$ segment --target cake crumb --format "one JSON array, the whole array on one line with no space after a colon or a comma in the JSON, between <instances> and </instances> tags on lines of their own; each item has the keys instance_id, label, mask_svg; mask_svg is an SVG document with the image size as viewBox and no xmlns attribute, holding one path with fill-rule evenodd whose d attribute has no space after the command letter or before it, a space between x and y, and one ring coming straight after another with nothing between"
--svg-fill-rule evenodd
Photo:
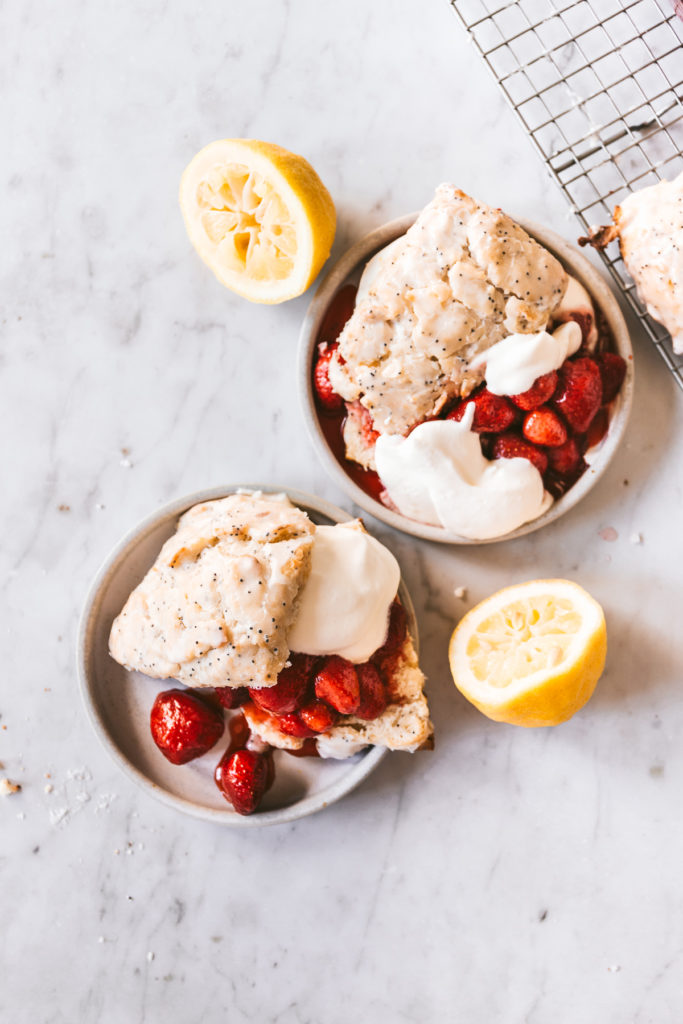
<instances>
[{"instance_id":1,"label":"cake crumb","mask_svg":"<svg viewBox=\"0 0 683 1024\"><path fill-rule=\"evenodd\" d=\"M17 793L21 791L21 784L11 782L8 778L2 778L0 781L0 795L5 796L9 796Z\"/></svg>"},{"instance_id":2,"label":"cake crumb","mask_svg":"<svg viewBox=\"0 0 683 1024\"><path fill-rule=\"evenodd\" d=\"M149 951L146 958L148 962L152 962L155 958L155 953L151 951Z\"/></svg>"},{"instance_id":3,"label":"cake crumb","mask_svg":"<svg viewBox=\"0 0 683 1024\"><path fill-rule=\"evenodd\" d=\"M618 533L616 529L611 526L607 526L599 531L599 535L604 541L611 542L615 542L618 538Z\"/></svg>"},{"instance_id":4,"label":"cake crumb","mask_svg":"<svg viewBox=\"0 0 683 1024\"><path fill-rule=\"evenodd\" d=\"M614 965L609 965L607 969L610 973L616 973L620 972L621 968L621 966L617 964L612 964Z\"/></svg>"},{"instance_id":5,"label":"cake crumb","mask_svg":"<svg viewBox=\"0 0 683 1024\"><path fill-rule=\"evenodd\" d=\"M454 596L461 600L466 600L468 591L466 587L462 586L454 587Z\"/></svg>"},{"instance_id":6,"label":"cake crumb","mask_svg":"<svg viewBox=\"0 0 683 1024\"><path fill-rule=\"evenodd\" d=\"M48 794L52 793L54 788L52 784L49 783L44 786L44 791L47 795Z\"/></svg>"},{"instance_id":7,"label":"cake crumb","mask_svg":"<svg viewBox=\"0 0 683 1024\"><path fill-rule=\"evenodd\" d=\"M630 537L630 543L635 545L639 545L643 543L643 538L642 534L638 532L634 532Z\"/></svg>"}]
</instances>

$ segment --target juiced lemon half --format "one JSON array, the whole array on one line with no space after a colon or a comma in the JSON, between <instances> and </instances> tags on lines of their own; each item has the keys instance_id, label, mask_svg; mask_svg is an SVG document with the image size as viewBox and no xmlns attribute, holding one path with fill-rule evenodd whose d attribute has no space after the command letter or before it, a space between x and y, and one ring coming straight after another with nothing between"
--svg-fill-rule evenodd
<instances>
[{"instance_id":1,"label":"juiced lemon half","mask_svg":"<svg viewBox=\"0 0 683 1024\"><path fill-rule=\"evenodd\" d=\"M251 301L273 304L298 296L309 287L329 254L335 232L336 216L331 196L310 164L302 157L274 144L248 139L226 139L210 143L197 154L183 173L180 188L180 205L190 239L199 254L224 285Z\"/></svg>"},{"instance_id":2,"label":"juiced lemon half","mask_svg":"<svg viewBox=\"0 0 683 1024\"><path fill-rule=\"evenodd\" d=\"M503 589L479 604L465 615L452 634L449 650L450 667L456 686L470 702L492 720L530 727L556 725L568 719L588 701L604 668L607 648L605 619L601 606L582 588L571 581L554 579L531 581Z\"/></svg>"}]
</instances>

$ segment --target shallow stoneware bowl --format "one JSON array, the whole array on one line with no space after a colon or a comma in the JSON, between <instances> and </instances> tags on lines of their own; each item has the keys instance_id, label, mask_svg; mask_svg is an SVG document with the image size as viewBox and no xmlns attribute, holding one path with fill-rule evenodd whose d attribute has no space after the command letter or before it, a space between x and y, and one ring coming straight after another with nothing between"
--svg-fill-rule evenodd
<instances>
[{"instance_id":1,"label":"shallow stoneware bowl","mask_svg":"<svg viewBox=\"0 0 683 1024\"><path fill-rule=\"evenodd\" d=\"M329 446L321 427L312 385L312 367L320 330L329 307L342 285L357 283L365 265L374 254L407 231L418 215L414 213L381 226L363 238L348 250L325 277L309 307L300 332L298 376L300 396L306 425L315 450L330 476L361 508L392 527L421 538L451 544L483 544L513 539L535 531L560 518L583 498L603 474L622 439L630 413L633 390L633 353L627 326L616 299L600 273L579 250L549 229L525 220L517 220L524 230L558 258L569 273L582 283L604 315L612 334L615 349L627 362L627 374L620 393L612 404L609 429L602 441L587 454L588 469L565 495L555 501L544 515L500 537L483 540L465 538L441 527L418 522L388 508L368 494L350 477Z\"/></svg>"},{"instance_id":2,"label":"shallow stoneware bowl","mask_svg":"<svg viewBox=\"0 0 683 1024\"><path fill-rule=\"evenodd\" d=\"M121 540L98 572L85 603L78 634L78 674L83 701L94 728L103 745L123 772L143 789L167 805L190 815L231 827L250 828L289 822L320 810L344 796L370 774L387 752L383 747L370 747L345 761L295 757L280 751L275 752L275 783L264 798L261 810L248 817L238 815L220 794L213 780L213 771L229 742L228 730L209 753L180 767L168 762L153 743L149 727L150 710L158 692L181 685L172 680L158 680L124 669L109 656L108 639L113 621L129 595L150 568L165 540L173 534L179 516L197 503L224 497L240 488L282 492L282 488L254 484L230 486L196 493L176 500L142 521ZM341 509L304 492L287 489L288 497L318 524L344 522L353 517ZM410 597L402 580L398 592L407 612L409 628L417 644L417 622Z\"/></svg>"}]
</instances>

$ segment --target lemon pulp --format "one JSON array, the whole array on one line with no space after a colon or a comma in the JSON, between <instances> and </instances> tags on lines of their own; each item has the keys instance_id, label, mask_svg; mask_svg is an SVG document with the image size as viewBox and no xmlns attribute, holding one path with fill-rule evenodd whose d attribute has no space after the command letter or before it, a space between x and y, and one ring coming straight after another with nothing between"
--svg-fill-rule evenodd
<instances>
[{"instance_id":1,"label":"lemon pulp","mask_svg":"<svg viewBox=\"0 0 683 1024\"><path fill-rule=\"evenodd\" d=\"M210 143L193 158L181 178L180 204L190 240L201 257L224 285L253 302L277 303L301 294L312 282L329 254L334 236L336 221L334 205L327 190L311 165L302 157L274 144L248 139L226 139Z\"/></svg>"},{"instance_id":2,"label":"lemon pulp","mask_svg":"<svg viewBox=\"0 0 683 1024\"><path fill-rule=\"evenodd\" d=\"M576 583L564 580L538 580L505 588L479 604L466 615L453 632L449 650L449 660L454 682L463 695L493 720L528 726L554 725L566 720L582 707L591 696L604 667L606 655L606 629L604 615L598 603Z\"/></svg>"}]
</instances>

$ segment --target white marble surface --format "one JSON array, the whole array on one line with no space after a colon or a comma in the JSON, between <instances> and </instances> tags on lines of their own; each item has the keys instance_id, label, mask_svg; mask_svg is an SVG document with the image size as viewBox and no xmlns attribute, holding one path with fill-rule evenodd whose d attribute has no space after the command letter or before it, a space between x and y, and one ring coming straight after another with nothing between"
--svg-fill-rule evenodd
<instances>
[{"instance_id":1,"label":"white marble surface","mask_svg":"<svg viewBox=\"0 0 683 1024\"><path fill-rule=\"evenodd\" d=\"M313 459L294 394L296 333L309 297L275 308L250 306L220 287L188 245L175 197L181 169L202 143L226 135L268 138L307 155L328 185L340 212L335 254L371 227L423 204L438 181L452 179L482 198L575 237L576 224L465 38L446 0L250 3L245 0L48 6L29 0L0 11L2 157L0 202L2 358L4 670L0 696L0 759L22 793L0 800L1 949L0 1019L15 1024L157 1021L249 1022L438 1021L555 1024L680 1021L683 965L681 886L683 732L681 599L682 397L646 339L636 334L637 394L628 436L609 473L578 509L543 533L509 544L451 551L376 528L401 561L418 608L437 736L434 754L389 757L357 792L320 815L281 828L240 834L180 817L135 790L100 748L80 705L74 669L76 623L89 581L109 548L129 526L166 500L194 489L257 477L302 488L347 504ZM529 732L490 723L458 697L448 677L445 646L454 620L471 604L506 583L547 574L577 578L605 605L611 639L607 671L590 706L562 728Z\"/></svg>"}]
</instances>

